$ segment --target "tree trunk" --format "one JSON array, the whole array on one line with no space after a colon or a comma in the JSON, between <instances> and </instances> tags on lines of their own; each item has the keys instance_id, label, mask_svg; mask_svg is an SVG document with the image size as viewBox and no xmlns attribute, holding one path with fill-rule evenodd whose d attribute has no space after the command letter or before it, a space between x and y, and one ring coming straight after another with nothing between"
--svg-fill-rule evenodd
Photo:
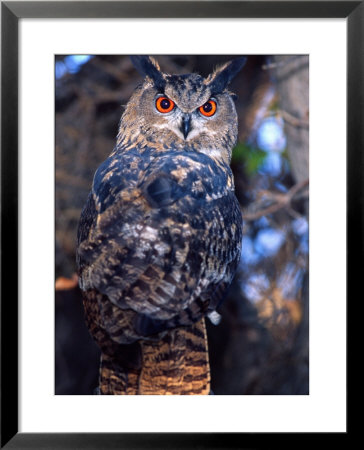
<instances>
[{"instance_id":1,"label":"tree trunk","mask_svg":"<svg viewBox=\"0 0 364 450\"><path fill-rule=\"evenodd\" d=\"M303 182L309 178L309 57L305 55L301 56L291 56L276 56L273 58L272 73L275 79L279 98L279 107L285 123L285 131L287 139L287 145L289 158L291 163L292 173L297 183Z\"/></svg>"}]
</instances>

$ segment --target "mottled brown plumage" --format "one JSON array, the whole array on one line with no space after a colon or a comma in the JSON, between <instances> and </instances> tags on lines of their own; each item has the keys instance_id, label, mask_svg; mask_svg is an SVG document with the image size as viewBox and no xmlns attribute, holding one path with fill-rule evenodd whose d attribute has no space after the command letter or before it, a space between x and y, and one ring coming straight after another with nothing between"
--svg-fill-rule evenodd
<instances>
[{"instance_id":1,"label":"mottled brown plumage","mask_svg":"<svg viewBox=\"0 0 364 450\"><path fill-rule=\"evenodd\" d=\"M196 74L168 75L161 72L156 62L146 57L133 57L135 65L146 77L131 98L121 119L116 148L96 171L92 188L80 220L77 251L80 285L84 293L84 302L87 324L102 352L99 390L103 394L208 394L210 378L204 317L220 304L233 277L240 257L242 220L239 206L235 196L233 178L229 165L232 148L237 138L237 116L231 95L225 88L243 64L243 59L238 59L217 70L205 79ZM161 96L176 106L166 114L157 110L155 101ZM199 108L211 99L217 104L216 114L206 118Z\"/></svg>"}]
</instances>

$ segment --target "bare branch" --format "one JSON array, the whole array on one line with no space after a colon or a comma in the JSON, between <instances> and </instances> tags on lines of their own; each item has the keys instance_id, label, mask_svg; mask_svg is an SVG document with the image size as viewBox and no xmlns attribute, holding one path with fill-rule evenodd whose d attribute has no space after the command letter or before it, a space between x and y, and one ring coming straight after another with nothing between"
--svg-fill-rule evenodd
<instances>
[{"instance_id":1,"label":"bare branch","mask_svg":"<svg viewBox=\"0 0 364 450\"><path fill-rule=\"evenodd\" d=\"M280 115L283 118L285 122L293 126L298 127L308 128L309 126L309 121L307 120L301 119L294 116L286 111L282 110L278 110L276 115Z\"/></svg>"},{"instance_id":2,"label":"bare branch","mask_svg":"<svg viewBox=\"0 0 364 450\"><path fill-rule=\"evenodd\" d=\"M306 55L296 55L286 59L277 62L271 63L270 63L262 65L262 69L265 70L275 69L275 68L284 66L296 60L301 58Z\"/></svg>"},{"instance_id":3,"label":"bare branch","mask_svg":"<svg viewBox=\"0 0 364 450\"><path fill-rule=\"evenodd\" d=\"M309 120L301 119L296 117L284 110L280 109L272 112L268 112L265 116L266 117L274 117L281 118L287 123L295 127L308 128L309 126Z\"/></svg>"},{"instance_id":4,"label":"bare branch","mask_svg":"<svg viewBox=\"0 0 364 450\"><path fill-rule=\"evenodd\" d=\"M250 205L249 210L253 210L252 212L246 211L248 210L243 211L243 217L247 222L256 220L261 217L274 213L286 207L288 208L288 212L296 217L297 217L297 213L295 213L291 207L291 203L297 196L299 193L300 198L304 197L308 197L308 192L301 192L310 184L308 179L294 185L288 192L284 194L280 193L276 193L267 191L262 192L261 197L264 197L263 201L259 200ZM268 201L272 201L273 203L266 207L261 207L262 203L266 201L268 196Z\"/></svg>"}]
</instances>

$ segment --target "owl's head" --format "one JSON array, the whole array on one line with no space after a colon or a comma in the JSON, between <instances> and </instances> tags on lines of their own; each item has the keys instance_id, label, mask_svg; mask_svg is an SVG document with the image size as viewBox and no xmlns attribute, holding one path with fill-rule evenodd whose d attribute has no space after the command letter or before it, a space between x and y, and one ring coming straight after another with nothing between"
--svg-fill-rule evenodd
<instances>
[{"instance_id":1,"label":"owl's head","mask_svg":"<svg viewBox=\"0 0 364 450\"><path fill-rule=\"evenodd\" d=\"M171 149L203 152L211 157L230 162L231 152L237 138L237 116L232 94L227 89L230 82L245 64L246 58L242 57L229 62L218 68L206 78L196 74L172 75L162 72L157 62L148 56L133 56L132 60L137 69L145 78L143 84L137 88L127 105L121 120L118 141L119 145L137 144L139 148L146 146L152 146L160 151Z\"/></svg>"}]
</instances>

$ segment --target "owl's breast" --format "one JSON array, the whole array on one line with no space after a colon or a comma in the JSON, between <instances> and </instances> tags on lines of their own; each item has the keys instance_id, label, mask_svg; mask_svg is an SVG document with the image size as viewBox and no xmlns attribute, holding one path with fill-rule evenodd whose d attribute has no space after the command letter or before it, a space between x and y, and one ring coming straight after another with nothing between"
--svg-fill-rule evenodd
<instances>
[{"instance_id":1,"label":"owl's breast","mask_svg":"<svg viewBox=\"0 0 364 450\"><path fill-rule=\"evenodd\" d=\"M240 257L242 234L242 217L239 204L233 191L233 180L230 168L216 164L213 160L205 155L180 154L165 160L154 161L159 170L154 170L141 184L147 202L153 209L150 218L152 229L159 229L157 241L163 241L167 236L173 250L165 260L164 270L173 272L177 266L179 273L186 274L199 282L194 287L194 296L202 293L204 289L208 291L221 282L230 283Z\"/></svg>"},{"instance_id":2,"label":"owl's breast","mask_svg":"<svg viewBox=\"0 0 364 450\"><path fill-rule=\"evenodd\" d=\"M218 163L204 154L190 151L188 152L168 152L155 159L147 168L141 179L140 186L144 193L145 192L148 199L154 207L162 207L180 200L191 201L195 207L199 203L208 202L223 197L228 193L234 191L233 177L230 167L226 165Z\"/></svg>"},{"instance_id":3,"label":"owl's breast","mask_svg":"<svg viewBox=\"0 0 364 450\"><path fill-rule=\"evenodd\" d=\"M140 155L136 158L111 159L103 164L96 173L89 209L94 217L92 221L86 218L91 214L84 214L85 229L79 244L80 276L84 289L95 289L101 294L106 309L100 309L106 330L116 330L114 338L121 342L130 342L137 335L145 336L174 326L190 324L200 319L208 310L216 308L232 279L240 257L242 220L239 205L232 189L232 177L230 168L218 164L206 155L189 152L170 152L166 154L143 159ZM125 309L133 312L136 322L123 330L116 324ZM110 307L114 312L109 314Z\"/></svg>"}]
</instances>

